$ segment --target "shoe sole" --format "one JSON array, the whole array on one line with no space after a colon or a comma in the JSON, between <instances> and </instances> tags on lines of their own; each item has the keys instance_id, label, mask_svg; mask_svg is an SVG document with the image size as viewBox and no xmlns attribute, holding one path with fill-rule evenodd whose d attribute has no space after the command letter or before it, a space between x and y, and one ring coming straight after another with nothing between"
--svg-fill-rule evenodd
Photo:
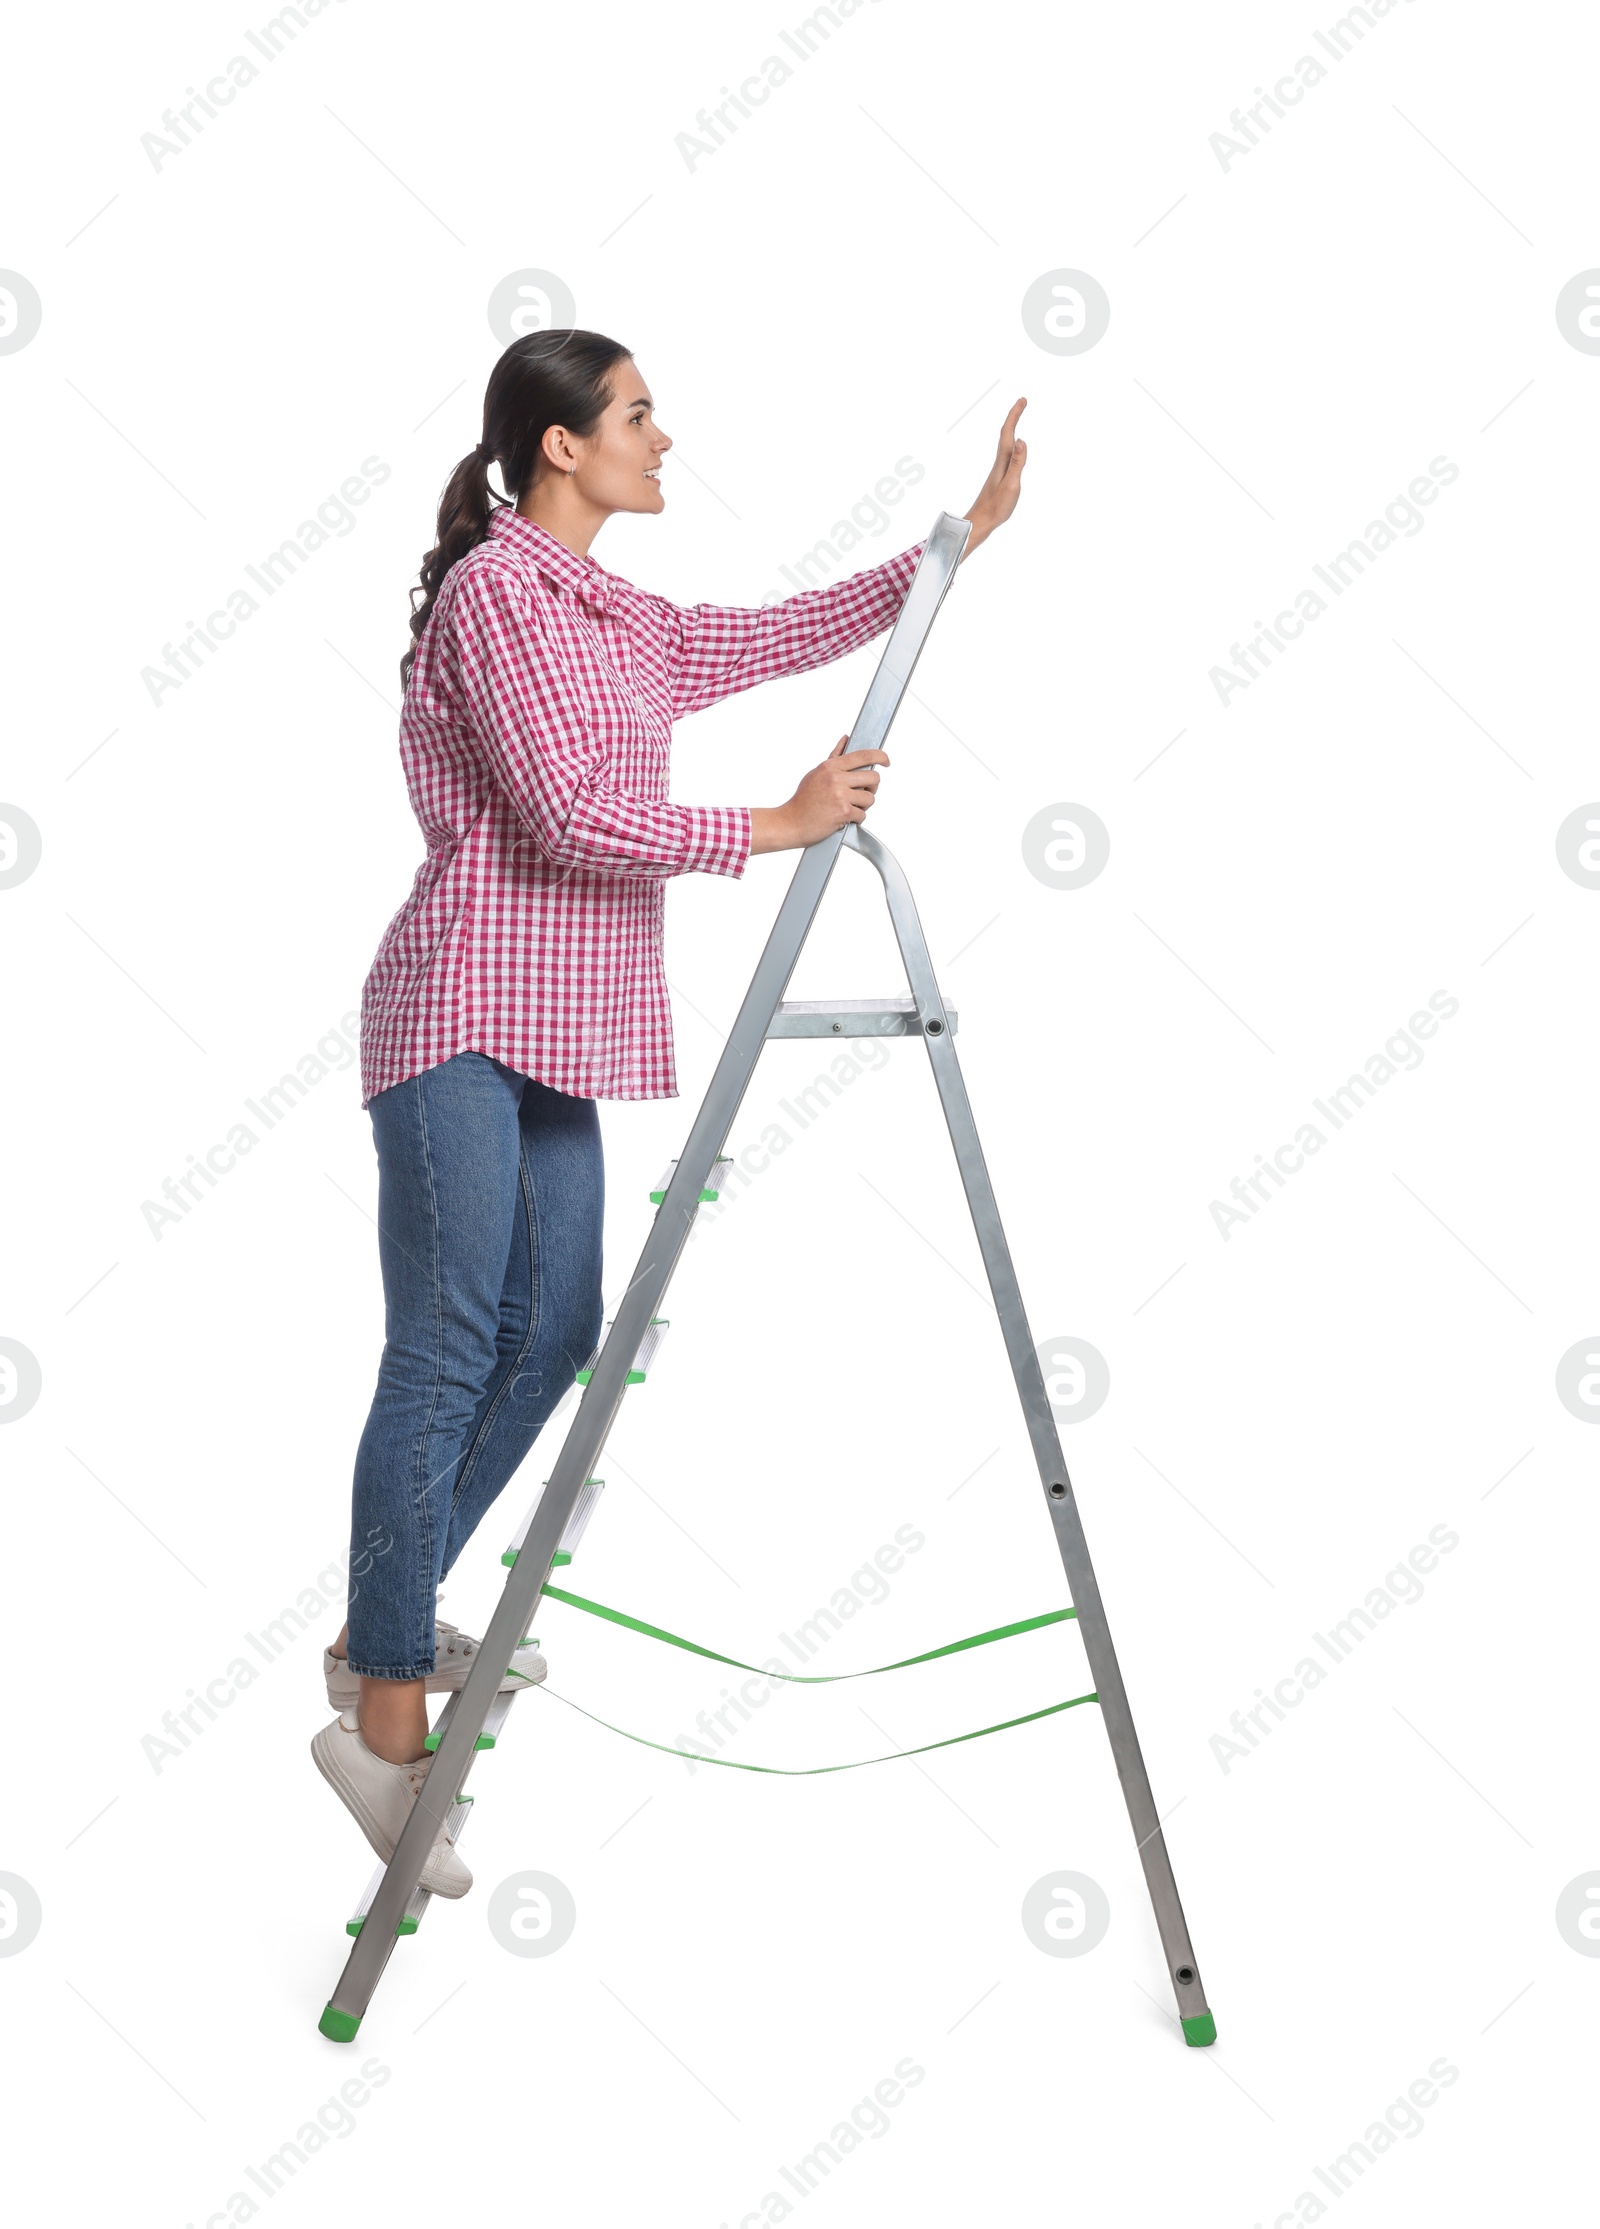
<instances>
[{"instance_id":1,"label":"shoe sole","mask_svg":"<svg viewBox=\"0 0 1600 2229\"><path fill-rule=\"evenodd\" d=\"M324 1729L312 1740L311 1753L319 1771L356 1821L373 1851L386 1864L392 1859L394 1846L364 1801L360 1789L336 1766L337 1751L332 1747L331 1729ZM446 1875L441 1878L433 1851L424 1867L420 1884L431 1893L452 1899L466 1895L473 1882L469 1871L464 1884ZM451 1854L466 1873L464 1865L451 1849Z\"/></svg>"}]
</instances>

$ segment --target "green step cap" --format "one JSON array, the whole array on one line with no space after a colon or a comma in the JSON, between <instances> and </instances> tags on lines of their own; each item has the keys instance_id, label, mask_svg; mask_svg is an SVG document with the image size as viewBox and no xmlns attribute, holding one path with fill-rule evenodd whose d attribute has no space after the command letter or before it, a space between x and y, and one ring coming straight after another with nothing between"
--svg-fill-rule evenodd
<instances>
[{"instance_id":1,"label":"green step cap","mask_svg":"<svg viewBox=\"0 0 1600 2229\"><path fill-rule=\"evenodd\" d=\"M320 2033L332 2040L346 2042L354 2040L360 2025L360 2016L350 2014L335 2008L330 2000L326 2006L318 2024Z\"/></svg>"},{"instance_id":2,"label":"green step cap","mask_svg":"<svg viewBox=\"0 0 1600 2229\"><path fill-rule=\"evenodd\" d=\"M1209 2010L1197 2016L1180 2018L1186 2043L1193 2048L1211 2045L1216 2039L1216 2028L1213 2014Z\"/></svg>"}]
</instances>

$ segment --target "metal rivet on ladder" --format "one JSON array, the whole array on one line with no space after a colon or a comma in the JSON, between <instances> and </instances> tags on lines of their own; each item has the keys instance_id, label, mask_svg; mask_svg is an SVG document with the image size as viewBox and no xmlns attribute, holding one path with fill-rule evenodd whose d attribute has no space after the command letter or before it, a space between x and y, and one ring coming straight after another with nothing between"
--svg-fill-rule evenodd
<instances>
[{"instance_id":1,"label":"metal rivet on ladder","mask_svg":"<svg viewBox=\"0 0 1600 2229\"><path fill-rule=\"evenodd\" d=\"M1186 1986L1192 1983L1195 1979L1195 1973L1193 1968L1188 1966L1180 1966L1176 1971L1175 1978L1179 1985Z\"/></svg>"},{"instance_id":2,"label":"metal rivet on ladder","mask_svg":"<svg viewBox=\"0 0 1600 2229\"><path fill-rule=\"evenodd\" d=\"M1052 1498L1064 1498L1066 1493L1066 1487L1064 1483L1058 1482L1052 1482L1049 1487L1049 1492Z\"/></svg>"},{"instance_id":3,"label":"metal rivet on ladder","mask_svg":"<svg viewBox=\"0 0 1600 2229\"><path fill-rule=\"evenodd\" d=\"M942 1033L945 1024L940 1020L936 1018L926 1021L926 1032L930 1035L936 1035Z\"/></svg>"}]
</instances>

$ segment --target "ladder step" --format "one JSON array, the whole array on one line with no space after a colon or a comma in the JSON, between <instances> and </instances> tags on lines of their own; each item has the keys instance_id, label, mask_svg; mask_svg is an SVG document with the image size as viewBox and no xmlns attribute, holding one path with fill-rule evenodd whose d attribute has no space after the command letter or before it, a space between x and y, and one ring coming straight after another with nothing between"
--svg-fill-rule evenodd
<instances>
[{"instance_id":1,"label":"ladder step","mask_svg":"<svg viewBox=\"0 0 1600 2229\"><path fill-rule=\"evenodd\" d=\"M669 1323L668 1319L652 1318L645 1331L625 1382L629 1386L645 1382L648 1369L655 1356ZM585 1365L577 1374L576 1384L587 1387L613 1325L608 1321L603 1330L601 1341Z\"/></svg>"},{"instance_id":2,"label":"ladder step","mask_svg":"<svg viewBox=\"0 0 1600 2229\"><path fill-rule=\"evenodd\" d=\"M558 1549L552 1559L552 1568L570 1564L604 1488L604 1479L591 1477L581 1488ZM502 1564L508 1567L515 1564L540 1503L536 1501L529 1509L511 1544L502 1556Z\"/></svg>"},{"instance_id":3,"label":"ladder step","mask_svg":"<svg viewBox=\"0 0 1600 2229\"><path fill-rule=\"evenodd\" d=\"M734 1165L730 1156L721 1156L714 1164L708 1186L699 1192L699 1201L714 1202L721 1196L718 1188ZM648 1196L653 1204L659 1205L663 1202L667 1189L678 1166L678 1160L673 1159Z\"/></svg>"},{"instance_id":4,"label":"ladder step","mask_svg":"<svg viewBox=\"0 0 1600 2229\"><path fill-rule=\"evenodd\" d=\"M483 1727L476 1740L475 1749L480 1751L494 1747L520 1689L497 1693L493 1699ZM435 1726L425 1738L425 1752L436 1751L444 1732L451 1721L459 1701L459 1694L452 1694Z\"/></svg>"},{"instance_id":5,"label":"ladder step","mask_svg":"<svg viewBox=\"0 0 1600 2229\"><path fill-rule=\"evenodd\" d=\"M786 1000L779 1005L766 1032L766 1038L903 1036L925 1035L922 1020L910 993L878 999ZM951 1034L959 1028L956 1010L947 1007L942 1011Z\"/></svg>"},{"instance_id":6,"label":"ladder step","mask_svg":"<svg viewBox=\"0 0 1600 2229\"><path fill-rule=\"evenodd\" d=\"M418 1885L396 1929L396 1936L414 1935L432 1898L431 1893ZM353 1937L359 1934L384 1877L386 1866L379 1864L346 1927L346 1932ZM452 1845L456 1844L471 1812L474 1798L457 1796L454 1819L447 1825L447 1836Z\"/></svg>"}]
</instances>

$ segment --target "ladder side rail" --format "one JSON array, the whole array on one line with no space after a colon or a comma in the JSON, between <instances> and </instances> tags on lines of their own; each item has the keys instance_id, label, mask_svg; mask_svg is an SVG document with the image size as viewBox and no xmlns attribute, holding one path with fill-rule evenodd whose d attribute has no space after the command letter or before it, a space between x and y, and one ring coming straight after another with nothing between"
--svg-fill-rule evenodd
<instances>
[{"instance_id":1,"label":"ladder side rail","mask_svg":"<svg viewBox=\"0 0 1600 2229\"><path fill-rule=\"evenodd\" d=\"M1200 1976L1043 1376L930 955L906 876L891 853L859 824L846 831L854 847L878 869L910 984L1013 1372L1140 1857L1181 2018L1196 2019L1208 2012Z\"/></svg>"}]
</instances>

